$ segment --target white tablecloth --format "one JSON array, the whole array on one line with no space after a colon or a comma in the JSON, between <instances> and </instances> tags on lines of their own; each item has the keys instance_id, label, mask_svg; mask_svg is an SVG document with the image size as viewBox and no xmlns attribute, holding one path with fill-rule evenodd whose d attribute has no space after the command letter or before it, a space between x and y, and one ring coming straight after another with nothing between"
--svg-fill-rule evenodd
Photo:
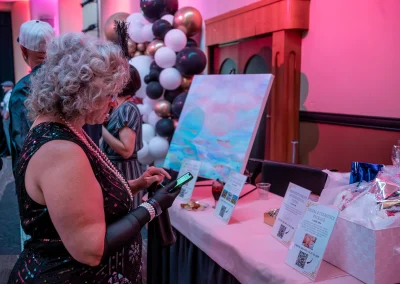
<instances>
[{"instance_id":1,"label":"white tablecloth","mask_svg":"<svg viewBox=\"0 0 400 284\"><path fill-rule=\"evenodd\" d=\"M218 264L233 275L242 283L248 284L263 283L308 283L313 282L296 271L285 263L288 248L271 236L271 227L263 222L263 215L266 211L280 207L283 198L269 193L269 200L258 200L258 192L256 191L239 200L229 225L225 224L213 215L214 211L211 207L214 203L211 193L211 186L195 187L192 199L207 203L211 206L206 211L188 211L181 208L182 201L177 199L169 211L172 225ZM323 262L315 282L322 283L363 283L328 263ZM243 194L255 187L251 185L246 185L242 193ZM197 185L209 184L210 181L196 183Z\"/></svg>"}]
</instances>

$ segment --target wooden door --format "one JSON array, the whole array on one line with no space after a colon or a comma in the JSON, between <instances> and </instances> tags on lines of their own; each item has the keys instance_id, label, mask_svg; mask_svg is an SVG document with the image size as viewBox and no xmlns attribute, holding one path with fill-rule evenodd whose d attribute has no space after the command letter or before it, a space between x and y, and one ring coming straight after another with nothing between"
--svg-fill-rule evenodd
<instances>
[{"instance_id":1,"label":"wooden door","mask_svg":"<svg viewBox=\"0 0 400 284\"><path fill-rule=\"evenodd\" d=\"M210 74L265 74L272 73L272 36L264 36L266 37L255 38L241 41L225 45L221 45L214 47L210 50L211 63L210 70ZM270 142L270 126L269 119L270 107L268 101L264 110L253 146L252 150L250 154L250 158L259 159L269 159L270 153L269 140Z\"/></svg>"}]
</instances>

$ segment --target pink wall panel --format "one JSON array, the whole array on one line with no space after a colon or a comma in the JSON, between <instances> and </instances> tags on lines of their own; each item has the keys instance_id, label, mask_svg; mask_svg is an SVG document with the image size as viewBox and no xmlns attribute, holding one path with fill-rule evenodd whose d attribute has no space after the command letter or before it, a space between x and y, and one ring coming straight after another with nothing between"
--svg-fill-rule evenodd
<instances>
[{"instance_id":1,"label":"pink wall panel","mask_svg":"<svg viewBox=\"0 0 400 284\"><path fill-rule=\"evenodd\" d=\"M400 117L400 89L398 68L400 64L400 0L322 0L312 0L310 11L310 28L302 43L302 93L303 110L323 112L392 117Z\"/></svg>"}]
</instances>

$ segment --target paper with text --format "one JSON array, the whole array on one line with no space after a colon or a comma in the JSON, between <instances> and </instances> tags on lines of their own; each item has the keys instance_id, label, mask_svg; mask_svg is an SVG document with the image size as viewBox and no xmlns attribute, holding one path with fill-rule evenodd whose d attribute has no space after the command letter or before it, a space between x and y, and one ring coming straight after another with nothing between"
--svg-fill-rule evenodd
<instances>
[{"instance_id":1,"label":"paper with text","mask_svg":"<svg viewBox=\"0 0 400 284\"><path fill-rule=\"evenodd\" d=\"M309 202L310 204L301 220L289 249L285 262L296 270L298 271L312 280L315 280L329 240L339 214L339 210L323 205Z\"/></svg>"},{"instance_id":2,"label":"paper with text","mask_svg":"<svg viewBox=\"0 0 400 284\"><path fill-rule=\"evenodd\" d=\"M182 163L178 176L179 177L180 177L188 172L192 173L193 179L184 185L183 185L180 193L178 197L180 199L185 201L189 201L191 199L193 192L198 176L201 164L201 162L195 160L185 159Z\"/></svg>"},{"instance_id":3,"label":"paper with text","mask_svg":"<svg viewBox=\"0 0 400 284\"><path fill-rule=\"evenodd\" d=\"M224 187L215 209L214 214L216 216L222 220L226 223L228 223L233 213L233 211L238 201L241 192L246 181L247 177L235 171L231 171L227 181Z\"/></svg>"},{"instance_id":4,"label":"paper with text","mask_svg":"<svg viewBox=\"0 0 400 284\"><path fill-rule=\"evenodd\" d=\"M277 217L272 230L272 235L286 246L289 246L292 239L295 231L306 209L308 199L311 193L312 192L308 190L292 183L290 183L287 190L283 201Z\"/></svg>"}]
</instances>

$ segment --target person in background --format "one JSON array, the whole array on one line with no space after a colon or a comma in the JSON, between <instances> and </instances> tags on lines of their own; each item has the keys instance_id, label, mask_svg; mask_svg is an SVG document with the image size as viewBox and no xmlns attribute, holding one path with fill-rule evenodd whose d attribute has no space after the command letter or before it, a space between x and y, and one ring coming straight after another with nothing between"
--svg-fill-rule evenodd
<instances>
[{"instance_id":1,"label":"person in background","mask_svg":"<svg viewBox=\"0 0 400 284\"><path fill-rule=\"evenodd\" d=\"M31 93L27 101L27 107L34 122L25 142L16 169L16 188L23 230L30 236L10 275L8 283L141 283L141 228L172 205L180 190L170 193L165 187L158 190L152 198L135 208L132 197L139 191L170 176L165 170L151 167L136 180L127 180L81 128L85 124L103 124L110 108L115 107L115 94L121 93L129 79L129 64L122 56L121 49L115 44L79 33L68 33L53 40L47 49L47 59L41 68L32 76Z\"/></svg>"},{"instance_id":2,"label":"person in background","mask_svg":"<svg viewBox=\"0 0 400 284\"><path fill-rule=\"evenodd\" d=\"M23 58L26 63L32 69L31 73L21 79L15 86L12 92L9 105L10 122L9 130L11 154L12 158L13 172L15 171L15 167L19 158L22 147L29 130L32 124L28 117L28 113L24 104L30 93L30 77L37 72L46 57L46 45L54 36L54 30L48 23L36 20L32 20L24 23L21 26L18 40Z\"/></svg>"},{"instance_id":3,"label":"person in background","mask_svg":"<svg viewBox=\"0 0 400 284\"><path fill-rule=\"evenodd\" d=\"M3 126L6 140L9 151L11 154L10 143L9 126L10 122L9 115L9 103L11 95L12 90L14 86L13 82L11 81L6 81L1 84L5 95L4 96L2 104L2 110Z\"/></svg>"},{"instance_id":4,"label":"person in background","mask_svg":"<svg viewBox=\"0 0 400 284\"><path fill-rule=\"evenodd\" d=\"M142 123L140 111L134 102L132 97L135 95L136 91L140 89L141 85L140 75L134 66L130 66L129 72L130 74L130 80L122 92L117 96L116 101L117 106L112 111L102 131L103 135L102 150L122 174L128 180L137 178L143 174L142 168L137 159L137 152L143 147L142 136ZM141 202L143 192L139 192L134 198L134 206L137 207Z\"/></svg>"}]
</instances>

